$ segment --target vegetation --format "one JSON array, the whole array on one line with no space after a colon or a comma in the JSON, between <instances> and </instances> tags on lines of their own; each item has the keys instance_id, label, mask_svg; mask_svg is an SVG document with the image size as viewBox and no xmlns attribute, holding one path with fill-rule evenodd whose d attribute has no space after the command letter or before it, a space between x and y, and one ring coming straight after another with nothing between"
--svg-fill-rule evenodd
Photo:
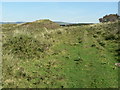
<instances>
[{"instance_id":1,"label":"vegetation","mask_svg":"<svg viewBox=\"0 0 120 90\"><path fill-rule=\"evenodd\" d=\"M112 22L89 25L78 26L62 27L55 23L49 20L45 20L39 21L39 20L34 22L22 24L2 24L3 48L3 87L6 88L118 88L118 67L114 64L120 62L118 58L119 53L120 49L118 47L119 40L118 35L119 34L118 29L118 22Z\"/></svg>"}]
</instances>

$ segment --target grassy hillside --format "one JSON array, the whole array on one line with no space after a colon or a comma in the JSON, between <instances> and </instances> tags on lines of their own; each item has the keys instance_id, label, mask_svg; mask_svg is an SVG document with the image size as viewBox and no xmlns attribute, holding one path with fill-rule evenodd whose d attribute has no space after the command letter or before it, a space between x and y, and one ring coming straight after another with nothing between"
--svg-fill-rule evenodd
<instances>
[{"instance_id":1,"label":"grassy hillside","mask_svg":"<svg viewBox=\"0 0 120 90\"><path fill-rule=\"evenodd\" d=\"M59 25L48 20L44 20L42 21L36 21L31 23L21 24L7 24L3 25L2 29L3 39L3 87L8 88L12 87L17 88L15 87L22 88L118 88L118 67L115 66L115 63L119 62L118 57L119 50L118 45L118 23L116 22L110 23L98 24L83 26L60 27Z\"/></svg>"}]
</instances>

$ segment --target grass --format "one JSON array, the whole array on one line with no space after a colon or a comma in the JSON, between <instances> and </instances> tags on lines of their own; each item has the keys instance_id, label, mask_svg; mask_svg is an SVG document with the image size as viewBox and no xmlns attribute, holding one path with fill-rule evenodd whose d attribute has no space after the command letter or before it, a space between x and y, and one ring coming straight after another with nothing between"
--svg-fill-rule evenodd
<instances>
[{"instance_id":1,"label":"grass","mask_svg":"<svg viewBox=\"0 0 120 90\"><path fill-rule=\"evenodd\" d=\"M116 50L120 49L117 47L118 43L118 39L117 34L118 34L117 27L117 22L111 23L98 24L81 26L60 27L60 26L48 20L42 21L38 21L30 23L27 23L23 25L18 24L12 25L3 25L3 81L3 87L6 88L117 88L118 86L118 69L119 68L114 65L120 60L117 60L118 58ZM56 27L55 28L51 28L51 24ZM50 27L43 27L47 25Z\"/></svg>"}]
</instances>

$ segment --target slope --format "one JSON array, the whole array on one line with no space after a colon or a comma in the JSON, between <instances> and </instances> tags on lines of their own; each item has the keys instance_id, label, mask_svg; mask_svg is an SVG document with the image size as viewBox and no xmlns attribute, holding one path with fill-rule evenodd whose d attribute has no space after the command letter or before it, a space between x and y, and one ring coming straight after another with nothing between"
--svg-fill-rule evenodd
<instances>
[{"instance_id":1,"label":"slope","mask_svg":"<svg viewBox=\"0 0 120 90\"><path fill-rule=\"evenodd\" d=\"M32 24L29 26L24 26L27 27L25 30L19 26L19 28L15 27L16 28L11 28L11 30L7 30L7 26L2 28L6 28L6 30L3 29L3 78L4 76L3 83L4 81L3 87L8 88L12 87L17 88L15 87L22 88L77 88L117 88L118 86L118 67L115 66L115 63L118 62L118 58L116 50L118 50L118 35L117 37L118 31L118 24L119 23L115 22L113 23L95 24L93 25L81 26L61 27L52 29L44 28L41 30L39 30L39 25L34 27L34 30L29 30L29 28Z\"/></svg>"}]
</instances>

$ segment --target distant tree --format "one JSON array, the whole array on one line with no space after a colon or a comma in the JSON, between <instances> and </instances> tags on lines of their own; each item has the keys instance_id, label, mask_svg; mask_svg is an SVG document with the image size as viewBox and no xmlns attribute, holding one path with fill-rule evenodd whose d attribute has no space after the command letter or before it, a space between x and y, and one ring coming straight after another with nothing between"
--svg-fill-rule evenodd
<instances>
[{"instance_id":1,"label":"distant tree","mask_svg":"<svg viewBox=\"0 0 120 90\"><path fill-rule=\"evenodd\" d=\"M103 23L104 22L113 22L119 20L120 16L117 14L108 14L110 15L105 15L104 17L99 19L99 21Z\"/></svg>"}]
</instances>

